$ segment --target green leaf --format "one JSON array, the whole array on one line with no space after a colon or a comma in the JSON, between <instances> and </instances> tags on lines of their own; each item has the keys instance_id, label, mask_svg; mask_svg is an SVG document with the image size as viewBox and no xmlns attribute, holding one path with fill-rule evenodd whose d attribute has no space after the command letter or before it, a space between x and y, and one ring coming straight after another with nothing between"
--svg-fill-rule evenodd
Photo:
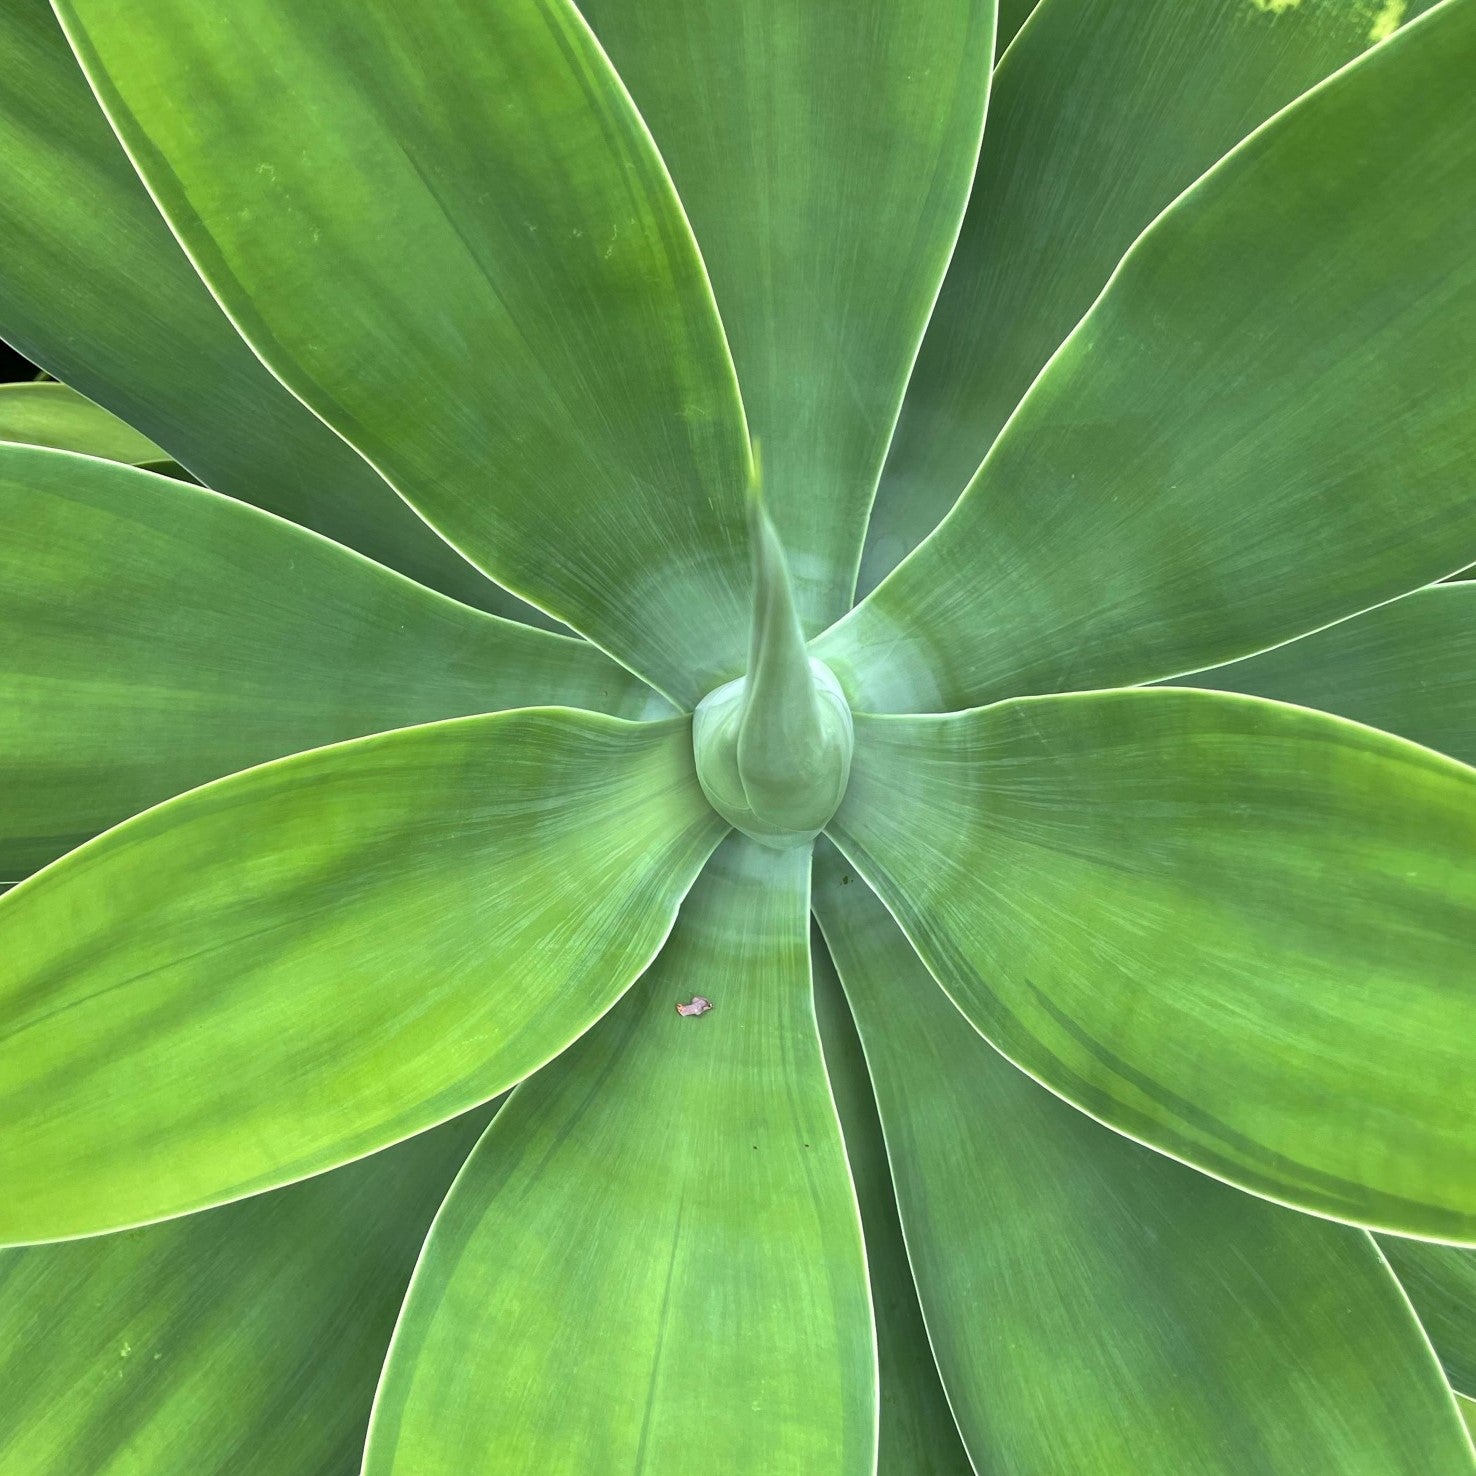
<instances>
[{"instance_id":1,"label":"green leaf","mask_svg":"<svg viewBox=\"0 0 1476 1476\"><path fill-rule=\"evenodd\" d=\"M985 148L957 249L918 358L874 510L861 586L866 593L940 522L1049 358L1091 306L1131 242L1174 198L1264 120L1371 45L1375 22L1393 12L1396 21L1433 3L1371 0L1136 0L1128 6L1111 0L1020 0L1001 7L1001 38L1036 8L1029 33L997 70Z\"/></svg>"},{"instance_id":2,"label":"green leaf","mask_svg":"<svg viewBox=\"0 0 1476 1476\"><path fill-rule=\"evenodd\" d=\"M1476 1471L1439 1368L1402 1295L1366 1234L1280 1208L1228 1187L1103 1129L1016 1071L969 1027L934 984L887 912L844 863L819 859L814 901L857 1019L875 1086L917 1284L946 1387L979 1472L1128 1472L1151 1476L1220 1476L1224 1473L1336 1472L1340 1476L1429 1476Z\"/></svg>"},{"instance_id":3,"label":"green leaf","mask_svg":"<svg viewBox=\"0 0 1476 1476\"><path fill-rule=\"evenodd\" d=\"M453 602L303 530L217 494L116 465L49 450L0 445L0 729L0 881L17 879L110 825L197 784L284 754L377 731L479 712L551 702L643 717L661 699L588 644L501 620Z\"/></svg>"},{"instance_id":4,"label":"green leaf","mask_svg":"<svg viewBox=\"0 0 1476 1476\"><path fill-rule=\"evenodd\" d=\"M170 459L167 453L115 416L63 384L54 381L0 384L0 442L12 442L67 450L137 466L161 463Z\"/></svg>"},{"instance_id":5,"label":"green leaf","mask_svg":"<svg viewBox=\"0 0 1476 1476\"><path fill-rule=\"evenodd\" d=\"M1414 1306L1454 1389L1469 1396L1476 1393L1476 1253L1460 1248L1384 1236L1379 1238L1380 1246Z\"/></svg>"},{"instance_id":6,"label":"green leaf","mask_svg":"<svg viewBox=\"0 0 1476 1476\"><path fill-rule=\"evenodd\" d=\"M284 7L274 0L69 0L60 7L89 76L165 213L240 329L280 379L360 451L439 530L493 577L574 626L686 706L742 668L749 580L744 501L750 457L737 383L702 263L664 166L623 88L570 0L453 1L428 10L391 1Z\"/></svg>"},{"instance_id":7,"label":"green leaf","mask_svg":"<svg viewBox=\"0 0 1476 1476\"><path fill-rule=\"evenodd\" d=\"M1320 709L1406 737L1467 763L1476 763L1476 584L1441 584L1414 593L1261 654L1177 679L1177 685L1240 692Z\"/></svg>"},{"instance_id":8,"label":"green leaf","mask_svg":"<svg viewBox=\"0 0 1476 1476\"><path fill-rule=\"evenodd\" d=\"M957 235L978 154L993 43L994 0L853 0L847 4L797 4L792 0L585 0L581 6L655 135L703 251L733 352L750 428L763 453L766 499L792 563L802 624L813 635L849 609L870 503L915 354Z\"/></svg>"},{"instance_id":9,"label":"green leaf","mask_svg":"<svg viewBox=\"0 0 1476 1476\"><path fill-rule=\"evenodd\" d=\"M1025 22L1037 7L1038 0L999 0L996 46L996 57L1001 56Z\"/></svg>"},{"instance_id":10,"label":"green leaf","mask_svg":"<svg viewBox=\"0 0 1476 1476\"><path fill-rule=\"evenodd\" d=\"M330 536L451 595L505 615L528 616L530 608L487 581L431 531L358 456L280 385L247 348L195 273L155 208L97 106L46 0L12 0L0 9L0 52L8 61L0 82L0 238L5 241L5 270L0 276L0 335L64 382L123 418L207 484Z\"/></svg>"},{"instance_id":11,"label":"green leaf","mask_svg":"<svg viewBox=\"0 0 1476 1476\"><path fill-rule=\"evenodd\" d=\"M681 898L723 832L693 776L688 720L644 724L556 709L494 714L397 731L291 757L200 788L113 829L0 897L0 1183L0 1242L61 1238L184 1212L304 1177L391 1143L492 1097L558 1053L612 1005L663 942Z\"/></svg>"},{"instance_id":12,"label":"green leaf","mask_svg":"<svg viewBox=\"0 0 1476 1476\"><path fill-rule=\"evenodd\" d=\"M1458 1394L1455 1397L1458 1410L1467 1427L1470 1436L1476 1439L1476 1399Z\"/></svg>"},{"instance_id":13,"label":"green leaf","mask_svg":"<svg viewBox=\"0 0 1476 1476\"><path fill-rule=\"evenodd\" d=\"M859 1221L819 1044L808 979L808 855L773 851L734 835L684 904L674 935L654 966L604 1022L517 1092L468 1162L435 1224L395 1336L372 1422L365 1475L457 1476L490 1469L584 1476L591 1471L858 1473L875 1469L875 1360ZM673 1007L700 993L711 1011L683 1018Z\"/></svg>"},{"instance_id":14,"label":"green leaf","mask_svg":"<svg viewBox=\"0 0 1476 1476\"><path fill-rule=\"evenodd\" d=\"M878 1476L972 1476L973 1469L964 1450L940 1382L909 1267L877 1110L856 1030L826 945L812 928L811 955L816 1010L827 1070L842 1126L848 1160L859 1203L877 1331L880 1414Z\"/></svg>"},{"instance_id":15,"label":"green leaf","mask_svg":"<svg viewBox=\"0 0 1476 1476\"><path fill-rule=\"evenodd\" d=\"M891 908L929 968L973 1024L1007 1056L1072 1102L1121 1131L1254 1192L1340 1219L1444 1240L1476 1240L1476 1019L1469 1005L1470 945L1476 934L1476 771L1398 739L1302 709L1228 695L1153 689L1025 700L933 718L858 717L851 787L829 833Z\"/></svg>"},{"instance_id":16,"label":"green leaf","mask_svg":"<svg viewBox=\"0 0 1476 1476\"><path fill-rule=\"evenodd\" d=\"M318 1476L357 1469L377 1378L402 1299L435 1209L490 1115L484 1108L358 1163L276 1192L156 1226L83 1241L0 1251L0 1376L6 1391L6 1416L0 1424L0 1476L136 1476L145 1472L258 1472L275 1476Z\"/></svg>"},{"instance_id":17,"label":"green leaf","mask_svg":"<svg viewBox=\"0 0 1476 1476\"><path fill-rule=\"evenodd\" d=\"M1178 200L1134 245L1103 295L1033 386L946 523L816 647L860 710L938 711L1012 696L1158 680L1249 654L1389 599L1469 563L1476 548L1476 382L1468 370L1476 342L1476 111L1468 105L1476 55L1476 7L1463 1L1435 9L1271 121Z\"/></svg>"}]
</instances>

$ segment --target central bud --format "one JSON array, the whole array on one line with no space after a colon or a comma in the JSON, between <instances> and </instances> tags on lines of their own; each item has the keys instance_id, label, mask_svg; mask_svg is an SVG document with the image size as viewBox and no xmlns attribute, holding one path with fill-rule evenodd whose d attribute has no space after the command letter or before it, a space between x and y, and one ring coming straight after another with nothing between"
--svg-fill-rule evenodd
<instances>
[{"instance_id":1,"label":"central bud","mask_svg":"<svg viewBox=\"0 0 1476 1476\"><path fill-rule=\"evenodd\" d=\"M755 491L750 501L755 597L748 674L711 691L695 709L693 735L698 780L713 808L736 828L765 845L780 849L809 845L834 814L844 794L851 765L854 729L848 704L835 677L824 664L809 657L794 604L786 563L775 529Z\"/></svg>"}]
</instances>

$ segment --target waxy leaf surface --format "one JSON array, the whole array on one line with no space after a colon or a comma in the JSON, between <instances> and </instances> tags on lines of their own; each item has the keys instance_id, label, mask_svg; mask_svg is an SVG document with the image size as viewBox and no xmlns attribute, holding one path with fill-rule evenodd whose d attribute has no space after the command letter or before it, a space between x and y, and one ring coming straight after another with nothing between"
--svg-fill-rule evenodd
<instances>
[{"instance_id":1,"label":"waxy leaf surface","mask_svg":"<svg viewBox=\"0 0 1476 1476\"><path fill-rule=\"evenodd\" d=\"M67 384L114 412L207 484L326 534L449 594L503 614L527 615L528 607L491 583L433 533L372 469L273 378L247 347L197 275L142 185L87 85L47 0L9 0L0 12L0 201L0 239L5 243L0 285L0 335Z\"/></svg>"},{"instance_id":2,"label":"waxy leaf surface","mask_svg":"<svg viewBox=\"0 0 1476 1476\"><path fill-rule=\"evenodd\" d=\"M1476 1240L1476 1024L1469 991L1471 941L1476 935L1476 771L1379 732L1302 709L1227 694L1151 689L1030 699L942 717L858 717L850 791L829 832L890 907L934 975L977 1028L1005 1054L1066 1098L1120 1130L1246 1188L1339 1219L1436 1238Z\"/></svg>"},{"instance_id":3,"label":"waxy leaf surface","mask_svg":"<svg viewBox=\"0 0 1476 1476\"><path fill-rule=\"evenodd\" d=\"M145 472L58 451L0 445L0 766L0 882L17 880L108 826L207 780L289 753L377 731L474 713L553 702L637 717L662 704L648 688L586 643L501 620L434 593L329 541L229 498Z\"/></svg>"},{"instance_id":4,"label":"waxy leaf surface","mask_svg":"<svg viewBox=\"0 0 1476 1476\"><path fill-rule=\"evenodd\" d=\"M393 1L283 7L274 0L70 0L60 8L88 73L163 210L244 335L283 382L359 450L426 518L482 569L594 640L686 705L741 670L749 569L742 508L750 454L736 380L701 259L663 164L621 84L570 0L456 0L426 8Z\"/></svg>"},{"instance_id":5,"label":"waxy leaf surface","mask_svg":"<svg viewBox=\"0 0 1476 1476\"><path fill-rule=\"evenodd\" d=\"M490 1115L482 1108L366 1160L265 1195L154 1226L73 1242L0 1251L0 1375L7 1394L0 1428L0 1476L133 1476L217 1472L248 1476L321 1476L358 1470L375 1386L402 1299L434 1212Z\"/></svg>"},{"instance_id":6,"label":"waxy leaf surface","mask_svg":"<svg viewBox=\"0 0 1476 1476\"><path fill-rule=\"evenodd\" d=\"M869 506L909 372L955 239L973 176L991 71L994 0L854 0L842 5L791 0L588 0L581 5L662 150L703 252L732 349L751 433L761 446L765 497L789 556L803 627L812 636L849 609Z\"/></svg>"},{"instance_id":7,"label":"waxy leaf surface","mask_svg":"<svg viewBox=\"0 0 1476 1476\"><path fill-rule=\"evenodd\" d=\"M0 442L10 442L72 451L139 467L170 462L169 454L127 424L64 384L53 382L0 384Z\"/></svg>"},{"instance_id":8,"label":"waxy leaf surface","mask_svg":"<svg viewBox=\"0 0 1476 1476\"><path fill-rule=\"evenodd\" d=\"M1410 1298L1432 1342L1453 1388L1466 1396L1476 1395L1476 1251L1382 1235L1379 1244Z\"/></svg>"},{"instance_id":9,"label":"waxy leaf surface","mask_svg":"<svg viewBox=\"0 0 1476 1476\"><path fill-rule=\"evenodd\" d=\"M0 897L0 1183L0 1242L51 1239L139 1223L270 1188L365 1154L489 1099L557 1054L611 1006L657 950L689 885L723 832L695 782L686 720L641 724L553 708L473 717L380 735L277 761L190 792L108 832Z\"/></svg>"},{"instance_id":10,"label":"waxy leaf surface","mask_svg":"<svg viewBox=\"0 0 1476 1476\"><path fill-rule=\"evenodd\" d=\"M1476 112L1468 103L1476 61L1476 5L1458 0L1428 13L1268 123L1178 200L1133 246L1106 291L1036 381L947 521L814 650L833 668L860 711L943 711L1019 695L1123 685L1175 676L1268 647L1452 573L1476 554L1476 381L1468 370L1476 355Z\"/></svg>"},{"instance_id":11,"label":"waxy leaf surface","mask_svg":"<svg viewBox=\"0 0 1476 1476\"><path fill-rule=\"evenodd\" d=\"M515 1094L470 1159L436 1222L397 1329L371 1428L365 1476L455 1476L492 1468L580 1476L595 1470L678 1476L693 1472L872 1472L875 1458L875 1361L859 1220L819 1043L808 978L808 854L768 851L736 835L719 852L689 898L661 958L603 1022ZM713 1002L709 1013L683 1018L674 1007L698 992Z\"/></svg>"},{"instance_id":12,"label":"waxy leaf surface","mask_svg":"<svg viewBox=\"0 0 1476 1476\"><path fill-rule=\"evenodd\" d=\"M977 1469L982 1472L1140 1473L1144 1476L1281 1476L1290 1472L1337 1472L1341 1476L1469 1476L1476 1466L1440 1370L1398 1287L1365 1233L1268 1204L1111 1133L1016 1070L974 1031L933 982L888 913L844 862L822 860L817 868L816 906L859 1025L876 1092L918 1290L950 1399Z\"/></svg>"}]
</instances>

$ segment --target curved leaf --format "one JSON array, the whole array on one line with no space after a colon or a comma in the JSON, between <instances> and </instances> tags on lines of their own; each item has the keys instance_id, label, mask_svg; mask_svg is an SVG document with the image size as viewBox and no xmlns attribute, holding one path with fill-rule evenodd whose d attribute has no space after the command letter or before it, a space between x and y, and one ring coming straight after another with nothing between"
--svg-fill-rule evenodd
<instances>
[{"instance_id":1,"label":"curved leaf","mask_svg":"<svg viewBox=\"0 0 1476 1476\"><path fill-rule=\"evenodd\" d=\"M685 705L742 669L749 579L744 509L749 450L736 381L701 260L664 167L619 81L569 0L450 1L427 8L385 0L284 7L272 0L67 0L59 8L100 97L167 216L244 335L283 381L342 435L479 567L592 638Z\"/></svg>"},{"instance_id":2,"label":"curved leaf","mask_svg":"<svg viewBox=\"0 0 1476 1476\"><path fill-rule=\"evenodd\" d=\"M661 147L702 249L733 352L750 430L762 447L765 498L791 561L802 625L811 636L849 609L869 507L901 398L968 199L989 85L994 0L854 0L848 4L797 4L792 0L584 0L582 7Z\"/></svg>"},{"instance_id":3,"label":"curved leaf","mask_svg":"<svg viewBox=\"0 0 1476 1476\"><path fill-rule=\"evenodd\" d=\"M1291 1212L1228 1187L1107 1131L1018 1072L973 1031L934 984L883 906L843 864L817 866L816 906L855 1012L876 1090L917 1285L946 1386L976 1466L981 1472L1140 1473L1144 1476L1222 1476L1226 1473L1338 1472L1340 1476L1470 1476L1476 1466L1437 1364L1401 1293L1365 1233Z\"/></svg>"},{"instance_id":4,"label":"curved leaf","mask_svg":"<svg viewBox=\"0 0 1476 1476\"><path fill-rule=\"evenodd\" d=\"M1385 1236L1378 1239L1382 1250L1407 1293L1455 1390L1469 1396L1476 1394L1476 1251Z\"/></svg>"},{"instance_id":5,"label":"curved leaf","mask_svg":"<svg viewBox=\"0 0 1476 1476\"><path fill-rule=\"evenodd\" d=\"M0 1426L0 1476L136 1476L142 1472L258 1472L275 1476L315 1476L357 1469L376 1382L406 1286L437 1206L490 1115L484 1108L360 1162L279 1191L148 1228L74 1242L0 1251L0 1377L6 1390L6 1415Z\"/></svg>"},{"instance_id":6,"label":"curved leaf","mask_svg":"<svg viewBox=\"0 0 1476 1476\"><path fill-rule=\"evenodd\" d=\"M401 730L295 756L211 784L122 824L0 897L0 1183L0 1241L60 1238L179 1213L301 1178L391 1143L490 1098L558 1053L610 1007L661 945L686 889L723 832L692 774L689 721L638 724L567 710L524 710Z\"/></svg>"},{"instance_id":7,"label":"curved leaf","mask_svg":"<svg viewBox=\"0 0 1476 1476\"><path fill-rule=\"evenodd\" d=\"M57 377L137 427L205 483L330 536L469 603L521 618L535 612L488 581L430 530L369 466L278 383L246 346L199 279L152 203L96 104L46 0L12 0L0 9L0 51L8 60L0 85L0 236L5 242L5 270L0 276L0 334Z\"/></svg>"},{"instance_id":8,"label":"curved leaf","mask_svg":"<svg viewBox=\"0 0 1476 1476\"><path fill-rule=\"evenodd\" d=\"M867 592L941 521L1043 366L1092 304L1133 239L1182 191L1264 120L1433 1L1295 0L1291 2L1206 0L1044 0L1026 38L998 69L985 149L958 246L912 376L873 515L861 587ZM1016 29L1033 5L1013 6ZM1001 5L1002 40L1012 7Z\"/></svg>"},{"instance_id":9,"label":"curved leaf","mask_svg":"<svg viewBox=\"0 0 1476 1476\"><path fill-rule=\"evenodd\" d=\"M880 1406L878 1476L973 1476L973 1468L964 1450L940 1382L909 1267L880 1125L860 1042L825 943L812 928L811 959L817 1017L827 1070L842 1126L847 1158L856 1188L866 1247L868 1277L877 1329Z\"/></svg>"},{"instance_id":10,"label":"curved leaf","mask_svg":"<svg viewBox=\"0 0 1476 1476\"><path fill-rule=\"evenodd\" d=\"M1394 738L1309 711L1229 695L1156 689L1031 699L938 718L858 718L851 786L830 832L896 915L925 962L972 1023L1005 1054L1067 1099L1121 1131L1252 1191L1336 1218L1445 1240L1476 1240L1476 1014L1468 989L1476 913L1476 771Z\"/></svg>"},{"instance_id":11,"label":"curved leaf","mask_svg":"<svg viewBox=\"0 0 1476 1476\"><path fill-rule=\"evenodd\" d=\"M17 879L110 825L197 784L284 754L377 731L478 712L551 702L647 716L655 694L588 644L496 619L433 593L314 535L222 496L138 471L56 451L0 445L0 760L8 781L0 787L0 881Z\"/></svg>"},{"instance_id":12,"label":"curved leaf","mask_svg":"<svg viewBox=\"0 0 1476 1476\"><path fill-rule=\"evenodd\" d=\"M457 1476L491 1468L580 1476L592 1471L871 1473L875 1457L875 1361L860 1225L816 1030L808 977L808 855L769 851L734 835L695 888L659 961L604 1022L518 1091L466 1165L435 1224L397 1328L371 1427L365 1475ZM710 1012L685 1017L672 1007L698 993L711 1000Z\"/></svg>"},{"instance_id":13,"label":"curved leaf","mask_svg":"<svg viewBox=\"0 0 1476 1476\"><path fill-rule=\"evenodd\" d=\"M0 442L11 442L71 451L141 467L171 460L167 453L115 416L62 383L50 382L0 384Z\"/></svg>"},{"instance_id":14,"label":"curved leaf","mask_svg":"<svg viewBox=\"0 0 1476 1476\"><path fill-rule=\"evenodd\" d=\"M1245 693L1316 708L1388 731L1448 754L1464 763L1476 763L1476 584L1455 583L1423 589L1259 655L1176 679L1178 685Z\"/></svg>"},{"instance_id":15,"label":"curved leaf","mask_svg":"<svg viewBox=\"0 0 1476 1476\"><path fill-rule=\"evenodd\" d=\"M999 0L999 8L996 47L996 55L1000 56L1010 44L1025 22L1037 7L1038 0Z\"/></svg>"},{"instance_id":16,"label":"curved leaf","mask_svg":"<svg viewBox=\"0 0 1476 1476\"><path fill-rule=\"evenodd\" d=\"M1443 4L1276 117L1180 198L1133 246L1095 306L1043 371L944 525L816 647L860 710L936 711L1033 693L1114 686L1177 675L1255 652L1393 597L1469 563L1476 548L1476 382L1467 371L1476 349L1476 111L1468 105L1476 55L1476 4Z\"/></svg>"}]
</instances>

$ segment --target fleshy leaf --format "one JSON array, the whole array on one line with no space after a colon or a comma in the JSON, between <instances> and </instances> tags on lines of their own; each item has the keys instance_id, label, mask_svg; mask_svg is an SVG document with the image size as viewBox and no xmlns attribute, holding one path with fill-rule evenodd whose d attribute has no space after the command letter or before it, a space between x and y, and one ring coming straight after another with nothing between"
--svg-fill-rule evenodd
<instances>
[{"instance_id":1,"label":"fleshy leaf","mask_svg":"<svg viewBox=\"0 0 1476 1476\"><path fill-rule=\"evenodd\" d=\"M1381 16L1398 23L1429 7L1431 0L1281 0L1132 0L1043 0L1028 35L997 71L987 141L957 249L919 355L873 512L861 588L866 593L941 521L1040 370L1089 308L1134 238L1183 190L1265 119L1374 43ZM1034 7L1032 0L1000 5L1001 43Z\"/></svg>"},{"instance_id":2,"label":"fleshy leaf","mask_svg":"<svg viewBox=\"0 0 1476 1476\"><path fill-rule=\"evenodd\" d=\"M857 1018L875 1086L918 1291L953 1408L978 1471L1213 1476L1246 1472L1337 1472L1341 1476L1468 1476L1476 1468L1440 1370L1401 1293L1366 1235L1249 1196L1109 1132L1029 1080L981 1039L935 985L890 916L847 865L819 861L815 904Z\"/></svg>"},{"instance_id":3,"label":"fleshy leaf","mask_svg":"<svg viewBox=\"0 0 1476 1476\"><path fill-rule=\"evenodd\" d=\"M198 789L111 830L0 897L0 1183L0 1241L27 1241L83 1234L189 1211L304 1177L396 1141L492 1097L562 1050L612 1005L663 942L681 898L722 833L692 774L689 721L642 724L555 708L472 717L375 736L277 761Z\"/></svg>"},{"instance_id":4,"label":"fleshy leaf","mask_svg":"<svg viewBox=\"0 0 1476 1476\"><path fill-rule=\"evenodd\" d=\"M1468 763L1476 763L1476 583L1444 583L1419 591L1256 656L1177 679L1176 685L1247 693L1324 710L1408 738Z\"/></svg>"},{"instance_id":5,"label":"fleshy leaf","mask_svg":"<svg viewBox=\"0 0 1476 1476\"><path fill-rule=\"evenodd\" d=\"M1382 1235L1378 1242L1414 1306L1454 1389L1468 1396L1476 1395L1476 1251Z\"/></svg>"},{"instance_id":6,"label":"fleshy leaf","mask_svg":"<svg viewBox=\"0 0 1476 1476\"><path fill-rule=\"evenodd\" d=\"M939 711L1034 693L1107 687L1165 678L1253 653L1416 588L1469 563L1476 552L1476 379L1467 371L1476 351L1476 111L1468 105L1476 57L1476 5L1442 4L1281 113L1192 187L1134 244L1100 299L1039 376L945 523L816 647L860 711Z\"/></svg>"},{"instance_id":7,"label":"fleshy leaf","mask_svg":"<svg viewBox=\"0 0 1476 1476\"><path fill-rule=\"evenodd\" d=\"M1469 989L1471 940L1476 934L1476 771L1391 736L1302 709L1226 694L1144 689L1025 700L934 718L858 717L851 788L829 832L898 918L921 956L965 1015L1005 1054L1066 1098L1124 1133L1257 1193L1340 1219L1433 1238L1476 1240L1476 1016Z\"/></svg>"},{"instance_id":8,"label":"fleshy leaf","mask_svg":"<svg viewBox=\"0 0 1476 1476\"><path fill-rule=\"evenodd\" d=\"M53 381L0 384L0 442L11 442L66 450L136 466L148 466L171 461L169 454L109 412L63 384Z\"/></svg>"},{"instance_id":9,"label":"fleshy leaf","mask_svg":"<svg viewBox=\"0 0 1476 1476\"><path fill-rule=\"evenodd\" d=\"M791 560L802 626L812 636L849 609L869 507L907 378L958 231L978 154L993 40L994 0L851 0L847 4L762 0L585 0L581 6L654 133L700 242L732 348L751 432L762 446L767 501Z\"/></svg>"},{"instance_id":10,"label":"fleshy leaf","mask_svg":"<svg viewBox=\"0 0 1476 1476\"><path fill-rule=\"evenodd\" d=\"M0 334L56 377L123 418L205 483L330 536L453 596L501 614L550 621L490 582L432 532L371 468L276 381L246 346L196 274L147 194L89 90L47 0L11 0L0 9L0 52L8 63L0 77L0 237L5 243L0 289Z\"/></svg>"},{"instance_id":11,"label":"fleshy leaf","mask_svg":"<svg viewBox=\"0 0 1476 1476\"><path fill-rule=\"evenodd\" d=\"M875 1456L875 1359L859 1221L816 1028L807 972L809 856L731 837L694 890L660 959L613 1012L564 1056L519 1089L468 1162L436 1222L397 1329L372 1420L365 1475L454 1476L494 1468L572 1476L637 1469L647 1476L717 1471L871 1473ZM711 1013L683 1019L672 1006L696 987L713 1001Z\"/></svg>"},{"instance_id":12,"label":"fleshy leaf","mask_svg":"<svg viewBox=\"0 0 1476 1476\"><path fill-rule=\"evenodd\" d=\"M0 1377L6 1391L6 1413L0 1424L0 1474L10 1476L136 1476L142 1472L270 1472L274 1476L314 1476L357 1469L380 1367L419 1251L440 1200L490 1116L481 1109L363 1161L266 1195L147 1228L73 1242L0 1251Z\"/></svg>"},{"instance_id":13,"label":"fleshy leaf","mask_svg":"<svg viewBox=\"0 0 1476 1476\"><path fill-rule=\"evenodd\" d=\"M909 1267L875 1101L857 1033L824 941L812 929L811 954L816 1009L826 1065L843 1130L846 1152L857 1194L865 1239L869 1281L877 1328L880 1420L877 1476L972 1476L973 1469L963 1448L938 1375Z\"/></svg>"},{"instance_id":14,"label":"fleshy leaf","mask_svg":"<svg viewBox=\"0 0 1476 1476\"><path fill-rule=\"evenodd\" d=\"M440 596L313 534L228 498L143 472L56 451L0 445L0 766L0 882L16 880L110 825L200 783L285 754L385 729L549 701L643 717L661 699L587 643L500 620Z\"/></svg>"},{"instance_id":15,"label":"fleshy leaf","mask_svg":"<svg viewBox=\"0 0 1476 1476\"><path fill-rule=\"evenodd\" d=\"M664 167L626 93L570 0L407 6L396 0L284 7L276 1L68 0L59 6L86 70L164 213L247 340L286 385L361 452L429 521L486 572L590 637L686 706L742 668L749 577L743 506L750 454L737 383L700 256Z\"/></svg>"}]
</instances>

